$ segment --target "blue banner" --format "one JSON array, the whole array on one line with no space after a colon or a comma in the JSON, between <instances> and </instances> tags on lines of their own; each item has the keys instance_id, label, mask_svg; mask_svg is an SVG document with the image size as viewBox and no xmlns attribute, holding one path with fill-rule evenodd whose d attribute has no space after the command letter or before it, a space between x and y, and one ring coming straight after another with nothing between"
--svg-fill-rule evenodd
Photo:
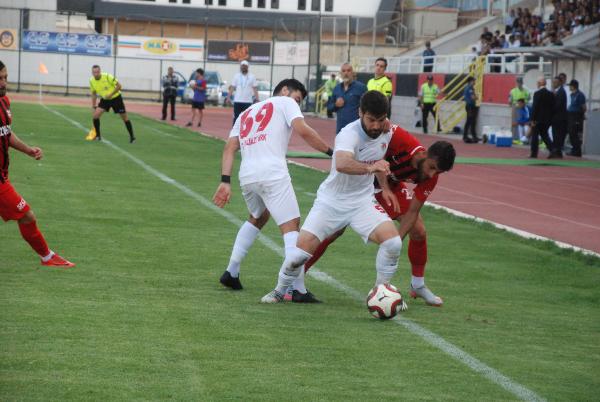
<instances>
[{"instance_id":1,"label":"blue banner","mask_svg":"<svg viewBox=\"0 0 600 402\"><path fill-rule=\"evenodd\" d=\"M23 30L22 39L22 50L27 51L76 54L83 55L112 56L112 35L94 34L85 34L57 32L37 31Z\"/></svg>"}]
</instances>

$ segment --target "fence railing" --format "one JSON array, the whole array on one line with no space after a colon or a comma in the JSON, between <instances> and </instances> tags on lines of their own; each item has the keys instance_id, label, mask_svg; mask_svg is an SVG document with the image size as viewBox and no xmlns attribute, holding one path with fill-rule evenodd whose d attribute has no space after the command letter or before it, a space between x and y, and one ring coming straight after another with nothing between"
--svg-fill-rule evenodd
<instances>
[{"instance_id":1,"label":"fence railing","mask_svg":"<svg viewBox=\"0 0 600 402\"><path fill-rule=\"evenodd\" d=\"M388 59L388 64L387 71L391 73L419 73L423 72L425 66L432 66L432 72L447 73L459 73L463 71L476 60L477 56L470 54L455 54L451 55L440 55L427 57L432 61L425 64L424 57L420 56L402 57L393 57ZM533 55L529 53L503 53L501 54L492 54L485 56L485 67L484 72L489 73L504 73L523 74L532 69L539 69L540 71L550 73L552 68L552 62L542 57ZM377 57L366 57L359 60L358 71L365 72L372 72Z\"/></svg>"}]
</instances>

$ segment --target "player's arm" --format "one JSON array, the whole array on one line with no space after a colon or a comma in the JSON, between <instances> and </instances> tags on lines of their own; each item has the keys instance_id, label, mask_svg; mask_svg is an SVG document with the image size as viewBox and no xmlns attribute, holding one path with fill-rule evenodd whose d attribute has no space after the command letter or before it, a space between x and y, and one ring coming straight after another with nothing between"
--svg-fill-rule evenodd
<instances>
[{"instance_id":1,"label":"player's arm","mask_svg":"<svg viewBox=\"0 0 600 402\"><path fill-rule=\"evenodd\" d=\"M388 176L381 172L376 172L375 175L377 179L379 186L381 190L381 195L386 204L393 206L395 212L400 212L400 204L396 196L390 187L387 177Z\"/></svg>"},{"instance_id":2,"label":"player's arm","mask_svg":"<svg viewBox=\"0 0 600 402\"><path fill-rule=\"evenodd\" d=\"M32 147L28 145L19 139L15 133L13 132L9 138L9 146L25 154L38 160L42 159L43 155L42 150L38 147Z\"/></svg>"},{"instance_id":3,"label":"player's arm","mask_svg":"<svg viewBox=\"0 0 600 402\"><path fill-rule=\"evenodd\" d=\"M390 174L389 163L384 160L379 160L374 163L365 163L355 160L353 152L339 150L335 152L336 164L336 168L338 172L353 175L362 175L380 172L386 176Z\"/></svg>"},{"instance_id":4,"label":"player's arm","mask_svg":"<svg viewBox=\"0 0 600 402\"><path fill-rule=\"evenodd\" d=\"M113 96L122 89L121 83L117 82L113 91L109 94L107 98L110 99L112 99Z\"/></svg>"},{"instance_id":5,"label":"player's arm","mask_svg":"<svg viewBox=\"0 0 600 402\"><path fill-rule=\"evenodd\" d=\"M235 136L236 137L230 137L225 146L222 157L221 181L213 197L213 203L219 207L222 208L228 203L231 197L231 188L230 181L232 169L236 151L240 149L239 137Z\"/></svg>"},{"instance_id":6,"label":"player's arm","mask_svg":"<svg viewBox=\"0 0 600 402\"><path fill-rule=\"evenodd\" d=\"M315 130L306 123L304 118L297 117L293 120L291 125L294 130L301 136L306 143L316 150L324 153L330 156L334 155L333 154L333 150L329 146L320 136Z\"/></svg>"},{"instance_id":7,"label":"player's arm","mask_svg":"<svg viewBox=\"0 0 600 402\"><path fill-rule=\"evenodd\" d=\"M419 215L420 210L423 206L424 202L415 197L412 198L409 208L402 218L398 230L400 236L403 240L406 235L413 227Z\"/></svg>"}]
</instances>

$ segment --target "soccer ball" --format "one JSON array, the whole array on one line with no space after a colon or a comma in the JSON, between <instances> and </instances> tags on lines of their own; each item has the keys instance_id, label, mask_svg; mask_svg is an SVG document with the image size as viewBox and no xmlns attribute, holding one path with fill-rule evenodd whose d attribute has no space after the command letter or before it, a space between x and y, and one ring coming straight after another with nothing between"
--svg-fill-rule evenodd
<instances>
[{"instance_id":1,"label":"soccer ball","mask_svg":"<svg viewBox=\"0 0 600 402\"><path fill-rule=\"evenodd\" d=\"M189 81L189 85L191 88L195 88L197 83L196 82L195 80L191 80Z\"/></svg>"},{"instance_id":2,"label":"soccer ball","mask_svg":"<svg viewBox=\"0 0 600 402\"><path fill-rule=\"evenodd\" d=\"M397 315L397 313L402 311L403 301L402 296L395 286L389 284L381 284L374 287L369 293L366 301L369 312L375 317L383 320L392 318Z\"/></svg>"}]
</instances>

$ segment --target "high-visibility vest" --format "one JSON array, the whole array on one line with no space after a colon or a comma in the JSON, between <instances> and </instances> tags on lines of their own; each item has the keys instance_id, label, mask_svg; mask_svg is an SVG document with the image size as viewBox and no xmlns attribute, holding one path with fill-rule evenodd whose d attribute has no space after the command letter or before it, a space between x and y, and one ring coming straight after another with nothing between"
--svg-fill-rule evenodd
<instances>
[{"instance_id":1,"label":"high-visibility vest","mask_svg":"<svg viewBox=\"0 0 600 402\"><path fill-rule=\"evenodd\" d=\"M436 103L436 98L439 93L439 89L437 85L435 84L429 86L428 83L424 83L421 88L422 96L422 102L426 104Z\"/></svg>"}]
</instances>

